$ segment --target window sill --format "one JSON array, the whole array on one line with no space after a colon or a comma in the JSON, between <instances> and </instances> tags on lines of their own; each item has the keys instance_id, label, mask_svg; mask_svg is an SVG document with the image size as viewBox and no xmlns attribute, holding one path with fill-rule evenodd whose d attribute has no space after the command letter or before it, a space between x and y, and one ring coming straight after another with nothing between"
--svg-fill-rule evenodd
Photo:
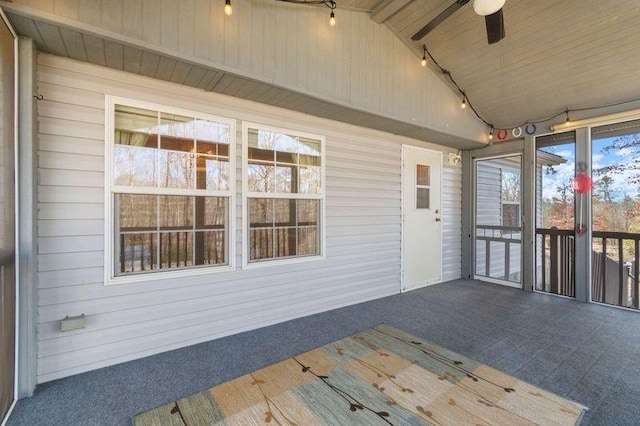
<instances>
[{"instance_id":1,"label":"window sill","mask_svg":"<svg viewBox=\"0 0 640 426\"><path fill-rule=\"evenodd\" d=\"M321 255L316 255L314 256L294 257L288 258L276 259L272 259L249 263L247 262L244 263L243 268L248 270L253 269L257 269L269 267L283 266L302 263L321 261L325 260L327 256Z\"/></svg>"},{"instance_id":2,"label":"window sill","mask_svg":"<svg viewBox=\"0 0 640 426\"><path fill-rule=\"evenodd\" d=\"M156 281L202 275L223 273L224 272L232 272L236 270L235 266L231 265L225 266L205 266L193 268L178 269L172 270L158 271L106 278L104 285L108 286L126 284L146 282Z\"/></svg>"}]
</instances>

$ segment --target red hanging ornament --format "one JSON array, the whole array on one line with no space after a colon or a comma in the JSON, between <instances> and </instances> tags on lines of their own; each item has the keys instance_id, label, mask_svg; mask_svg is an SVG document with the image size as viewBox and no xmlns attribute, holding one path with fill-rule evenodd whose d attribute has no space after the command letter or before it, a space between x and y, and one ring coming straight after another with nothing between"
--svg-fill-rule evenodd
<instances>
[{"instance_id":1,"label":"red hanging ornament","mask_svg":"<svg viewBox=\"0 0 640 426\"><path fill-rule=\"evenodd\" d=\"M585 194L591 190L593 185L590 177L583 173L579 173L574 179L573 186L574 190L580 194Z\"/></svg>"}]
</instances>

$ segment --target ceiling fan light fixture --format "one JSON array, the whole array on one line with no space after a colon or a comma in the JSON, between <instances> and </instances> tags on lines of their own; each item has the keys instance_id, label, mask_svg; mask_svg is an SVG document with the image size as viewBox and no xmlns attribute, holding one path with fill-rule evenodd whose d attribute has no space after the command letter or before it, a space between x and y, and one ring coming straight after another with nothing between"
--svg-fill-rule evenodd
<instances>
[{"instance_id":1,"label":"ceiling fan light fixture","mask_svg":"<svg viewBox=\"0 0 640 426\"><path fill-rule=\"evenodd\" d=\"M495 13L499 10L504 6L506 0L474 0L473 6L474 10L478 15L485 16L491 15Z\"/></svg>"}]
</instances>

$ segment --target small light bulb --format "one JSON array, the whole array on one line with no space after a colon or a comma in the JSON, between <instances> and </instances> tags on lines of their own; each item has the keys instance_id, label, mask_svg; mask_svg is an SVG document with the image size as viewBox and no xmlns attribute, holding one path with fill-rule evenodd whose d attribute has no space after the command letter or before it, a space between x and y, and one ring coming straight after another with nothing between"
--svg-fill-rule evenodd
<instances>
[{"instance_id":1,"label":"small light bulb","mask_svg":"<svg viewBox=\"0 0 640 426\"><path fill-rule=\"evenodd\" d=\"M233 12L233 11L230 0L227 0L225 1L224 12L226 16L231 16Z\"/></svg>"},{"instance_id":2,"label":"small light bulb","mask_svg":"<svg viewBox=\"0 0 640 426\"><path fill-rule=\"evenodd\" d=\"M331 12L329 22L330 26L334 26L336 25L336 21L334 12L332 10Z\"/></svg>"},{"instance_id":3,"label":"small light bulb","mask_svg":"<svg viewBox=\"0 0 640 426\"><path fill-rule=\"evenodd\" d=\"M464 98L462 99L461 108L464 109L467 107L466 99Z\"/></svg>"},{"instance_id":4,"label":"small light bulb","mask_svg":"<svg viewBox=\"0 0 640 426\"><path fill-rule=\"evenodd\" d=\"M488 137L488 138L490 142L493 138L493 130L491 130Z\"/></svg>"},{"instance_id":5,"label":"small light bulb","mask_svg":"<svg viewBox=\"0 0 640 426\"><path fill-rule=\"evenodd\" d=\"M426 67L427 63L426 55L425 57L424 55L421 61L421 65L422 67Z\"/></svg>"}]
</instances>

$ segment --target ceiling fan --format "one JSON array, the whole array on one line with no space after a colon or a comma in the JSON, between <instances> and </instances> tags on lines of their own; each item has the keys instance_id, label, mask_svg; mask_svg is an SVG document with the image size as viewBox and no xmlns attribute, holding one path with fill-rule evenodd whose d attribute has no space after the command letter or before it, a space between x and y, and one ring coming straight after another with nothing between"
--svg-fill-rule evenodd
<instances>
[{"instance_id":1,"label":"ceiling fan","mask_svg":"<svg viewBox=\"0 0 640 426\"><path fill-rule=\"evenodd\" d=\"M496 43L505 37L505 33L503 15L503 7L506 0L474 0L473 6L475 11L478 15L484 16L486 25L488 43L492 44ZM433 19L433 20L412 36L412 41L418 41L425 37L426 35L459 9L466 5L471 0L457 0Z\"/></svg>"}]
</instances>

